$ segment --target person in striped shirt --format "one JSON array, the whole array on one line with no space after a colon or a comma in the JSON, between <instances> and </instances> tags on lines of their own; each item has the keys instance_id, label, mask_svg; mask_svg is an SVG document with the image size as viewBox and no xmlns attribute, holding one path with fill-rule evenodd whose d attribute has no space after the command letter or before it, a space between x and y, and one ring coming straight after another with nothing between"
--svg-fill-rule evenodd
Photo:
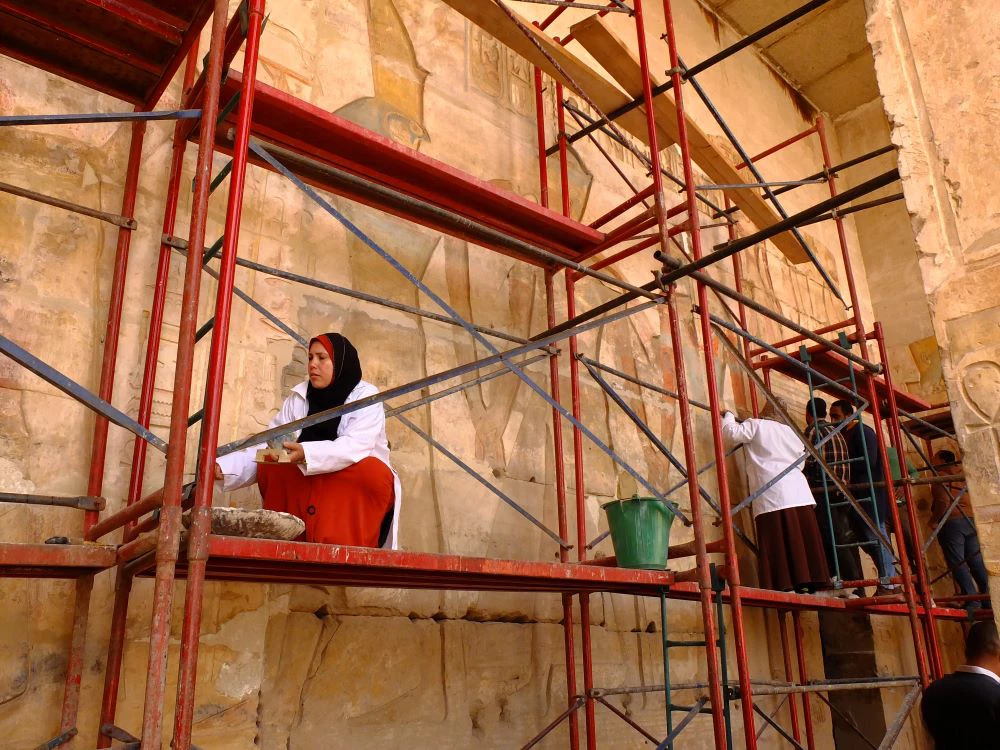
<instances>
[{"instance_id":1,"label":"person in striped shirt","mask_svg":"<svg viewBox=\"0 0 1000 750\"><path fill-rule=\"evenodd\" d=\"M862 578L859 552L857 546L836 548L838 544L851 544L857 541L851 526L849 514L852 510L844 504L846 500L826 471L814 457L810 456L806 459L804 472L816 502L815 511L824 542L824 548L831 573L839 572L840 580L858 580ZM815 397L806 402L806 428L804 434L839 480L845 484L849 482L850 470L848 447L841 433L833 434L836 427L827 421L827 403L823 398ZM850 599L858 594L856 592L842 594Z\"/></svg>"}]
</instances>

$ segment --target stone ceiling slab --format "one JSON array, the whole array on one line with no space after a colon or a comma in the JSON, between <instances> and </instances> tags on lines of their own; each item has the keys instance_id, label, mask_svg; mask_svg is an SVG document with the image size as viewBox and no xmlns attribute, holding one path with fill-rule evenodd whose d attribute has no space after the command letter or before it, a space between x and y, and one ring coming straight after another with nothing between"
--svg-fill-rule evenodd
<instances>
[{"instance_id":1,"label":"stone ceiling slab","mask_svg":"<svg viewBox=\"0 0 1000 750\"><path fill-rule=\"evenodd\" d=\"M864 34L865 12L863 5L851 2L841 4L822 13L817 13L810 22L801 26L793 33L777 41L766 39L761 42L768 55L784 69L803 87L807 86L848 61L861 52L868 52L869 68L872 64L868 44Z\"/></svg>"},{"instance_id":2,"label":"stone ceiling slab","mask_svg":"<svg viewBox=\"0 0 1000 750\"><path fill-rule=\"evenodd\" d=\"M762 40L757 46L761 54L775 64L796 88L808 96L817 107L836 118L877 95L872 58L865 31L866 12L863 0L834 0ZM806 0L702 0L703 4L731 23L740 34L749 34L801 6Z\"/></svg>"},{"instance_id":3,"label":"stone ceiling slab","mask_svg":"<svg viewBox=\"0 0 1000 750\"><path fill-rule=\"evenodd\" d=\"M864 50L851 59L802 89L806 97L813 101L821 104L822 109L835 118L879 97L879 91L870 53Z\"/></svg>"},{"instance_id":4,"label":"stone ceiling slab","mask_svg":"<svg viewBox=\"0 0 1000 750\"><path fill-rule=\"evenodd\" d=\"M704 4L712 8L732 23L743 33L750 33L768 24L801 6L807 0L704 0ZM811 14L774 33L764 43L771 43L791 33L800 25L809 21ZM834 0L833 4L840 4L846 0Z\"/></svg>"}]
</instances>

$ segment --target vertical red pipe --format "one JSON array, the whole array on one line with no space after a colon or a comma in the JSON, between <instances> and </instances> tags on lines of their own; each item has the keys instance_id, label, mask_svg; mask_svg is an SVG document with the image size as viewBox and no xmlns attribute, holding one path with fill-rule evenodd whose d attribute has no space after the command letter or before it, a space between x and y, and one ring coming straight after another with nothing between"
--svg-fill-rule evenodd
<instances>
[{"instance_id":1,"label":"vertical red pipe","mask_svg":"<svg viewBox=\"0 0 1000 750\"><path fill-rule=\"evenodd\" d=\"M565 125L565 109L563 103L563 88L561 83L556 82L555 87L556 105L558 131L557 135L559 150L559 156L562 212L566 217L570 217L570 191L568 171L568 143Z\"/></svg>"},{"instance_id":2,"label":"vertical red pipe","mask_svg":"<svg viewBox=\"0 0 1000 750\"><path fill-rule=\"evenodd\" d=\"M562 417L554 407L552 411L553 427L553 446L555 461L555 488L557 501L558 523L559 534L564 540L569 537L566 504L566 482L563 437L562 432ZM577 682L574 635L574 618L571 594L562 594L562 600L568 707L576 703ZM559 371L559 354L552 354L549 359L550 375L550 392L555 401L561 403L561 391ZM552 271L546 271L545 276L548 328L552 327L556 324L553 275ZM579 725L577 713L573 712L568 718L571 750L579 750ZM560 546L559 557L561 562L569 562L569 551Z\"/></svg>"},{"instance_id":3,"label":"vertical red pipe","mask_svg":"<svg viewBox=\"0 0 1000 750\"><path fill-rule=\"evenodd\" d=\"M786 625L787 611L779 609L776 613L779 626L785 675L786 681L791 683L795 681L791 660L788 635ZM790 695L788 703L793 737L798 743L801 739L799 718L794 695ZM807 696L804 692L801 696L803 700L803 708L808 712L809 708L805 705Z\"/></svg>"},{"instance_id":4,"label":"vertical red pipe","mask_svg":"<svg viewBox=\"0 0 1000 750\"><path fill-rule=\"evenodd\" d=\"M717 748L726 748L727 740L724 712L725 703L722 693L716 641L716 626L712 595L711 575L701 513L701 498L699 492L699 482L695 468L697 464L687 387L686 370L683 359L683 345L671 288L668 311L675 371L679 398L686 465L689 469L688 488L691 501L696 550L696 560L704 626L714 735ZM634 6L637 40L650 153L650 167L654 190L654 207L661 250L666 255L668 251L668 235L657 130L647 50L642 0L635 0ZM687 204L690 231L696 234L698 230L697 204L689 200Z\"/></svg>"},{"instance_id":5,"label":"vertical red pipe","mask_svg":"<svg viewBox=\"0 0 1000 750\"><path fill-rule=\"evenodd\" d=\"M702 501L697 471L693 470L698 464L694 442L694 432L685 366L683 341L674 298L674 287L671 287L667 302L672 354L678 396L677 401L681 422L685 466L689 467L687 483L695 545L700 599L704 629L708 680L715 745L717 750L728 748L728 742L724 712L725 702L722 690L717 631L710 565L705 538Z\"/></svg>"},{"instance_id":6,"label":"vertical red pipe","mask_svg":"<svg viewBox=\"0 0 1000 750\"><path fill-rule=\"evenodd\" d=\"M549 204L548 168L547 161L544 110L543 79L541 69L535 66L534 75L536 118L536 132L538 156L539 182L539 201L542 206L548 208Z\"/></svg>"},{"instance_id":7,"label":"vertical red pipe","mask_svg":"<svg viewBox=\"0 0 1000 750\"><path fill-rule=\"evenodd\" d=\"M161 242L154 286L154 294L151 306L145 358L137 421L148 429L150 423L165 301L169 276L171 247ZM116 574L115 599L113 607L100 720L100 726L114 722L124 649L125 631L132 578L119 569ZM174 231L184 155L187 142L182 136L182 120L174 125L171 162L162 227L164 235L172 235ZM141 498L148 445L143 440L135 439L134 445L127 505L132 505ZM183 76L183 94L187 92L193 82L198 54L197 45L192 45ZM111 746L111 738L99 734L97 747L102 750ZM125 541L130 540L134 522L125 526Z\"/></svg>"},{"instance_id":8,"label":"vertical red pipe","mask_svg":"<svg viewBox=\"0 0 1000 750\"><path fill-rule=\"evenodd\" d=\"M926 565L920 538L917 532L919 528L911 485L903 484L903 490L911 532L911 540L914 545L914 555L917 566L917 582L925 612L927 645L930 652L930 665L934 679L943 676L943 667L938 638L936 619L933 613L934 603L930 594ZM888 393L888 420L890 439L896 450L900 468L900 474L903 479L907 479L904 444L900 427L894 387L881 323L875 322L874 327L875 337L884 371L883 375ZM900 556L905 555L903 537L902 533L896 533L897 541L901 546ZM896 509L895 498L891 496L891 504ZM897 531L902 529L897 519Z\"/></svg>"},{"instance_id":9,"label":"vertical red pipe","mask_svg":"<svg viewBox=\"0 0 1000 750\"><path fill-rule=\"evenodd\" d=\"M191 744L204 583L211 529L211 512L215 467L236 263L247 166L260 36L266 0L250 0L243 70L229 189L213 329L208 364L207 385L197 468L197 475L187 553L188 562L185 606L181 637L180 662L178 673L173 745L176 750L189 750ZM193 249L202 245L192 245L188 256L197 260L200 254Z\"/></svg>"},{"instance_id":10,"label":"vertical red pipe","mask_svg":"<svg viewBox=\"0 0 1000 750\"><path fill-rule=\"evenodd\" d=\"M657 221L657 227L662 253L668 254L668 229L666 224L667 210L665 205L660 164L658 139L653 102L652 83L649 71L649 63L646 43L644 19L641 0L634 0L634 10L639 60L642 77L642 87L650 154L650 168L654 191L654 210Z\"/></svg>"},{"instance_id":11,"label":"vertical red pipe","mask_svg":"<svg viewBox=\"0 0 1000 750\"><path fill-rule=\"evenodd\" d=\"M706 287L698 282L697 291L712 429L714 455L718 480L719 506L721 511L727 574L729 584L744 730L747 750L756 750L755 720L745 632L738 559L736 551L724 445L721 430L720 402L717 385L708 297ZM679 144L681 151L693 257L697 261L703 257L696 193L683 98L683 84L680 74L677 45L670 0L663 0L667 41L669 50L675 106L677 110Z\"/></svg>"},{"instance_id":12,"label":"vertical red pipe","mask_svg":"<svg viewBox=\"0 0 1000 750\"><path fill-rule=\"evenodd\" d=\"M565 462L561 414L552 407L553 445L559 535L564 539L568 538L568 524L566 504ZM541 70L536 67L534 77L539 171L539 199L542 206L547 208L549 204L548 173L544 115L543 81ZM566 664L567 697L568 707L575 705L577 689L574 632L574 618L571 594L562 594L561 599L563 612L564 652ZM546 269L545 276L547 325L551 329L556 323L554 283L554 272ZM559 354L553 353L549 359L550 394L557 403L561 403L561 387L559 371ZM579 750L579 721L575 711L568 716L570 750ZM569 562L569 551L560 546L559 556L560 562Z\"/></svg>"},{"instance_id":13,"label":"vertical red pipe","mask_svg":"<svg viewBox=\"0 0 1000 750\"><path fill-rule=\"evenodd\" d=\"M597 746L594 702L590 694L593 684L593 670L590 625L589 594L580 594L581 641L583 661L585 700L585 717L587 744L588 750L594 750ZM587 539L582 432L574 425L573 432L574 473L577 528L577 560L583 562L587 556L586 549ZM569 340L572 413L577 420L581 420L581 399L577 339L573 335ZM566 273L567 314L569 319L576 317L575 290L575 282L570 275Z\"/></svg>"},{"instance_id":14,"label":"vertical red pipe","mask_svg":"<svg viewBox=\"0 0 1000 750\"><path fill-rule=\"evenodd\" d=\"M228 0L215 0L199 132L199 145L194 186L178 339L166 470L157 546L142 734L142 750L157 750L161 747L166 673L175 572L181 522L181 502L194 353L200 283L202 269L200 249L204 247L212 164L219 99Z\"/></svg>"},{"instance_id":15,"label":"vertical red pipe","mask_svg":"<svg viewBox=\"0 0 1000 750\"><path fill-rule=\"evenodd\" d=\"M793 628L799 673L799 683L804 684L808 681L807 670L803 641L803 637L800 614L798 611L792 611ZM807 750L815 750L816 746L813 725L811 707L808 693L802 693L802 702L806 732Z\"/></svg>"},{"instance_id":16,"label":"vertical red pipe","mask_svg":"<svg viewBox=\"0 0 1000 750\"><path fill-rule=\"evenodd\" d=\"M111 283L98 396L105 401L112 402L117 357L132 230L119 228ZM59 731L64 732L76 726L80 695L83 662L90 601L94 583L93 576L79 578L76 585L73 624ZM129 153L124 182L121 215L128 217L134 216L146 122L134 122L132 126ZM109 426L108 420L98 414L95 420L87 494L97 496L102 495ZM85 511L83 531L87 532L98 520L99 511Z\"/></svg>"},{"instance_id":17,"label":"vertical red pipe","mask_svg":"<svg viewBox=\"0 0 1000 750\"><path fill-rule=\"evenodd\" d=\"M597 750L595 705L590 693L593 686L593 669L590 624L589 595L584 593L579 596L584 694L585 727L588 750ZM573 433L575 494L577 521L577 542L578 560L585 561L587 540L583 466L582 432L574 425ZM565 114L562 85L556 82L556 105L558 132L562 212L568 218L571 212L570 188L568 170L568 145L565 127ZM581 407L577 342L575 335L569 339L572 413L577 420L581 420ZM568 319L576 316L575 293L575 284L571 275L565 274Z\"/></svg>"},{"instance_id":18,"label":"vertical red pipe","mask_svg":"<svg viewBox=\"0 0 1000 750\"><path fill-rule=\"evenodd\" d=\"M901 571L903 578L903 593L907 605L919 675L923 686L929 684L927 658L922 633L922 626L916 609L916 599L903 537L897 534L897 544ZM843 219L837 214L834 218L847 279L860 355L868 360L868 349L863 321L853 273ZM865 377L882 466L888 471L889 463L882 429L878 396L873 377ZM828 170L832 164L823 116L816 118L816 129L820 142L831 197L836 197L838 191L834 174ZM895 502L890 502L890 511L895 528L901 528L898 510ZM922 593L926 596L925 601L930 601L929 592L926 587ZM931 614L928 607L927 616Z\"/></svg>"},{"instance_id":19,"label":"vertical red pipe","mask_svg":"<svg viewBox=\"0 0 1000 750\"><path fill-rule=\"evenodd\" d=\"M738 293L743 294L741 256L737 253L732 256L735 288ZM751 406L754 417L759 416L759 406L757 390L751 379L747 378ZM742 329L749 331L745 304L738 302L738 316ZM752 360L750 354L751 348L749 341L741 337L744 356L748 363ZM730 221L727 226L728 241L733 242L736 238L735 224ZM726 209L731 208L731 202L727 196L724 204Z\"/></svg>"}]
</instances>

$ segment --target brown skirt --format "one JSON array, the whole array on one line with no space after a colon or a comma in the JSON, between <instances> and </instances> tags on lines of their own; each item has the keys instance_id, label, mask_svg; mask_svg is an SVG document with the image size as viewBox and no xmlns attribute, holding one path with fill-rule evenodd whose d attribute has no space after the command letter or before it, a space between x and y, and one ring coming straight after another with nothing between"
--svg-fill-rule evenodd
<instances>
[{"instance_id":1,"label":"brown skirt","mask_svg":"<svg viewBox=\"0 0 1000 750\"><path fill-rule=\"evenodd\" d=\"M828 585L830 580L828 565L825 559L823 541L812 506L800 506L761 514L755 519L759 552L759 564L760 584L761 588L784 591L812 591Z\"/></svg>"}]
</instances>

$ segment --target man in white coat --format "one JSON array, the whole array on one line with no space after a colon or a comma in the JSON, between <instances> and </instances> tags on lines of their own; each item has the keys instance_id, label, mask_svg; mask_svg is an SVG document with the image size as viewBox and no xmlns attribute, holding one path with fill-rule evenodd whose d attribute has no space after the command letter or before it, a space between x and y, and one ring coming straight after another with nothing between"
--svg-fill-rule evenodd
<instances>
[{"instance_id":1,"label":"man in white coat","mask_svg":"<svg viewBox=\"0 0 1000 750\"><path fill-rule=\"evenodd\" d=\"M814 512L815 501L802 470L806 456L805 448L795 431L781 422L772 404L768 403L757 418L739 419L729 410L723 414L722 434L729 444L743 444L748 487L755 497L751 506L757 532L760 584L762 588L812 593L829 585L830 575L823 551L823 541Z\"/></svg>"}]
</instances>

